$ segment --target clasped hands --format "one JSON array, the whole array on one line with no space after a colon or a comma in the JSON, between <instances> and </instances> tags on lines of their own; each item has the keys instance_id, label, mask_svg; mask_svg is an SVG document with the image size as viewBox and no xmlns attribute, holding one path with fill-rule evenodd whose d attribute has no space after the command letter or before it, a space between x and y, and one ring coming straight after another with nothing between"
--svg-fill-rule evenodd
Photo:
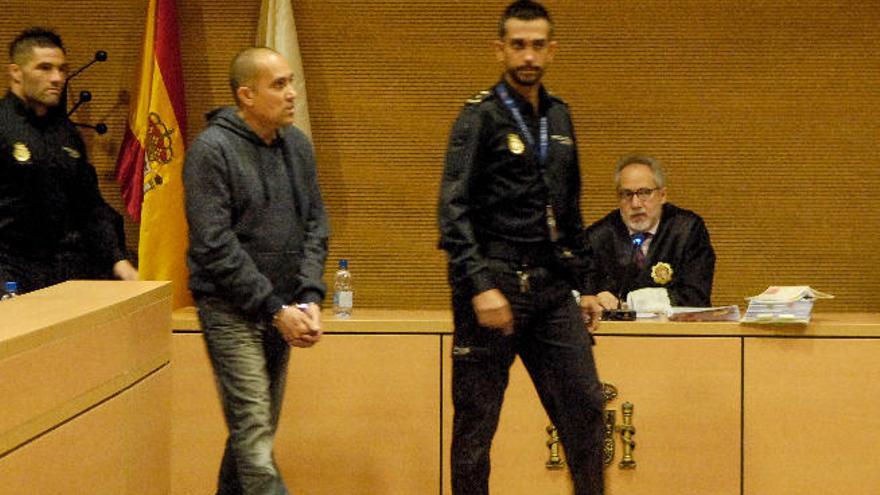
<instances>
[{"instance_id":1,"label":"clasped hands","mask_svg":"<svg viewBox=\"0 0 880 495\"><path fill-rule=\"evenodd\" d=\"M308 348L320 341L322 334L320 307L314 303L310 303L301 309L295 305L285 306L278 311L273 318L273 324L288 344L295 347Z\"/></svg>"}]
</instances>

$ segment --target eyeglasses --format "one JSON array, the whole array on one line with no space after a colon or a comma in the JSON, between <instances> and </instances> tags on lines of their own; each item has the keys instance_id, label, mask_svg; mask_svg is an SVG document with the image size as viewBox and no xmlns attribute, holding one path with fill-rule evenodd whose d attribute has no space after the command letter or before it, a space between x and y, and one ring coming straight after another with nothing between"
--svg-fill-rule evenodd
<instances>
[{"instance_id":1,"label":"eyeglasses","mask_svg":"<svg viewBox=\"0 0 880 495\"><path fill-rule=\"evenodd\" d=\"M659 190L661 188L657 187L658 188L642 188L634 191L626 189L618 190L618 196L621 201L631 201L636 195L640 201L646 201L653 197L655 191Z\"/></svg>"}]
</instances>

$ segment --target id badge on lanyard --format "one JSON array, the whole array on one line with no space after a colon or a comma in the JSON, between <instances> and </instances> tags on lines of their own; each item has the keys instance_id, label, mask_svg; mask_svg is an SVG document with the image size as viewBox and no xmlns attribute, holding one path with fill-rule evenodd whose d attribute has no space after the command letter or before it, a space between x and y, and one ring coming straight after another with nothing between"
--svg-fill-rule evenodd
<instances>
[{"instance_id":1,"label":"id badge on lanyard","mask_svg":"<svg viewBox=\"0 0 880 495\"><path fill-rule=\"evenodd\" d=\"M534 137L528 128L520 111L513 99L503 84L499 83L496 87L496 91L501 98L505 106L510 112L518 126L522 137L524 138L530 147L535 148L535 141ZM548 156L549 146L549 131L548 118L545 116L540 118L539 123L539 145L536 153L543 178L543 170ZM555 213L552 205L548 203L546 206L546 221L550 236L551 242L556 242L559 237Z\"/></svg>"}]
</instances>

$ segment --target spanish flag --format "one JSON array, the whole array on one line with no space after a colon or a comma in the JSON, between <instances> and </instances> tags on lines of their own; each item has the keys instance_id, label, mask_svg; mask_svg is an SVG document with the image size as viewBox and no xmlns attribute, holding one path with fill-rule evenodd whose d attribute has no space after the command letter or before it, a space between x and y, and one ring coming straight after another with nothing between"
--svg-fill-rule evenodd
<instances>
[{"instance_id":1,"label":"spanish flag","mask_svg":"<svg viewBox=\"0 0 880 495\"><path fill-rule=\"evenodd\" d=\"M183 203L183 188L181 175L185 151L186 121L183 80L180 61L180 50L175 0L149 0L140 70L131 99L128 124L117 162L117 181L122 185L122 194L128 212L134 220L140 220L139 261L140 278L144 280L169 280L173 282L174 308L193 304L187 288L188 274L185 262L188 235Z\"/></svg>"}]
</instances>

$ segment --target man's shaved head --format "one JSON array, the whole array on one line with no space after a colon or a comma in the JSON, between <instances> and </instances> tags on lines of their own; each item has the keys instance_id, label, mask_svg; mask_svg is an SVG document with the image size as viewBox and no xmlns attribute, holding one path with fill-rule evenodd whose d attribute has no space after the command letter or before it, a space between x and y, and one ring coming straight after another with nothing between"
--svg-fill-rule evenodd
<instances>
[{"instance_id":1,"label":"man's shaved head","mask_svg":"<svg viewBox=\"0 0 880 495\"><path fill-rule=\"evenodd\" d=\"M229 79L232 92L236 103L239 103L237 92L241 86L247 86L253 83L261 68L261 59L268 54L279 54L275 50L265 47L253 47L240 51L234 58L230 66Z\"/></svg>"}]
</instances>

